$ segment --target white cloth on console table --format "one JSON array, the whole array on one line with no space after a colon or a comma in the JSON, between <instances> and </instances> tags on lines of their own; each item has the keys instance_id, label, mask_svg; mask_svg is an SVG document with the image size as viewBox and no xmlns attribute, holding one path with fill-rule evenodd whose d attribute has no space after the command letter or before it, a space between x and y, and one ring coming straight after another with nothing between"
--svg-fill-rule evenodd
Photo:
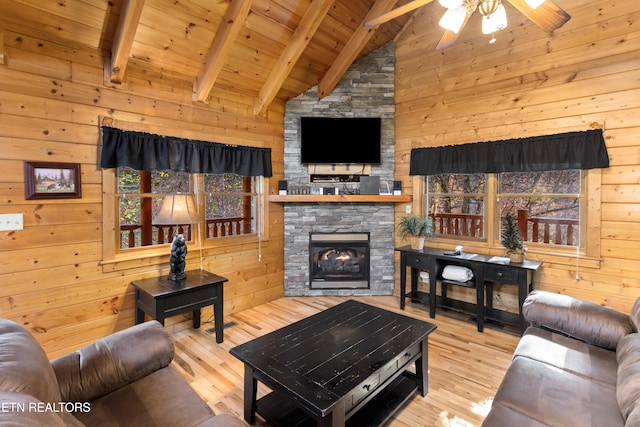
<instances>
[{"instance_id":1,"label":"white cloth on console table","mask_svg":"<svg viewBox=\"0 0 640 427\"><path fill-rule=\"evenodd\" d=\"M443 279L461 282L466 282L472 279L473 275L472 271L468 268L462 266L452 265L448 265L444 267L442 274Z\"/></svg>"}]
</instances>

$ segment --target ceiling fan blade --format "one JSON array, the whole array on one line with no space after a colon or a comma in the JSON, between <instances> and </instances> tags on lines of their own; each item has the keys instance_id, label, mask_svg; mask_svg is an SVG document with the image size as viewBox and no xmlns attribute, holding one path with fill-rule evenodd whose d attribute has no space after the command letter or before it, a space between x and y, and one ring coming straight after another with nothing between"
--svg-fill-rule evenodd
<instances>
[{"instance_id":1,"label":"ceiling fan blade","mask_svg":"<svg viewBox=\"0 0 640 427\"><path fill-rule=\"evenodd\" d=\"M529 19L545 31L551 32L559 28L567 22L571 18L569 14L550 0L547 0L535 9L528 5L525 0L508 0L511 4Z\"/></svg>"},{"instance_id":2,"label":"ceiling fan blade","mask_svg":"<svg viewBox=\"0 0 640 427\"><path fill-rule=\"evenodd\" d=\"M395 18L434 1L435 0L413 0L402 6L400 6L390 11L373 18L365 22L365 27L369 28L373 28L381 24L389 21Z\"/></svg>"},{"instance_id":3,"label":"ceiling fan blade","mask_svg":"<svg viewBox=\"0 0 640 427\"><path fill-rule=\"evenodd\" d=\"M460 30L456 33L450 30L446 30L435 49L438 50L442 50L453 45L458 38L460 33L462 32L468 21L471 16L476 9L471 9L473 10L468 10Z\"/></svg>"}]
</instances>

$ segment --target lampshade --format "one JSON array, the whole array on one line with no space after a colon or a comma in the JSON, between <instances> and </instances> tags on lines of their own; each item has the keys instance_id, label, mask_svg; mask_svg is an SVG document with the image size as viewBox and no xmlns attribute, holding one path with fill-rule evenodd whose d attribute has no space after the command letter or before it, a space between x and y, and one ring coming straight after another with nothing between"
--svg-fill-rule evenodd
<instances>
[{"instance_id":1,"label":"lampshade","mask_svg":"<svg viewBox=\"0 0 640 427\"><path fill-rule=\"evenodd\" d=\"M535 9L543 3L546 1L544 0L525 0L525 1L531 8Z\"/></svg>"},{"instance_id":2,"label":"lampshade","mask_svg":"<svg viewBox=\"0 0 640 427\"><path fill-rule=\"evenodd\" d=\"M197 213L194 200L193 195L189 194L167 194L164 198L159 211L153 219L154 224L161 225L193 224L199 222L200 218Z\"/></svg>"},{"instance_id":3,"label":"lampshade","mask_svg":"<svg viewBox=\"0 0 640 427\"><path fill-rule=\"evenodd\" d=\"M439 22L440 26L457 34L460 30L465 20L467 12L466 8L462 6L454 9L448 9L443 16Z\"/></svg>"},{"instance_id":4,"label":"lampshade","mask_svg":"<svg viewBox=\"0 0 640 427\"><path fill-rule=\"evenodd\" d=\"M485 34L490 34L503 29L507 27L507 20L506 11L503 5L501 3L497 8L495 12L491 14L483 16L482 25L482 32Z\"/></svg>"}]
</instances>

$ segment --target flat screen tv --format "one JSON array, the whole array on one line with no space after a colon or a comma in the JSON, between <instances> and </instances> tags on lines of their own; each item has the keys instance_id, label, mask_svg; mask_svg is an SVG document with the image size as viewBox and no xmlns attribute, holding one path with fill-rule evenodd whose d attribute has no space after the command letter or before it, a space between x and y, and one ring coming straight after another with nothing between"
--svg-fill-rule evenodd
<instances>
[{"instance_id":1,"label":"flat screen tv","mask_svg":"<svg viewBox=\"0 0 640 427\"><path fill-rule=\"evenodd\" d=\"M301 117L301 163L306 164L381 164L381 118L342 118L320 117Z\"/></svg>"}]
</instances>

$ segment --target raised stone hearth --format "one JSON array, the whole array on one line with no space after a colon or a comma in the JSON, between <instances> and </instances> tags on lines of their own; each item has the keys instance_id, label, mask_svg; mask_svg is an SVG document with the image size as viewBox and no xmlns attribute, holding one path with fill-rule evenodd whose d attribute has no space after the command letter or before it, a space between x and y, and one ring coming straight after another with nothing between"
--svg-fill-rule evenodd
<instances>
[{"instance_id":1,"label":"raised stone hearth","mask_svg":"<svg viewBox=\"0 0 640 427\"><path fill-rule=\"evenodd\" d=\"M284 222L285 296L318 295L392 295L394 286L394 203L321 203L284 203ZM380 182L392 182L394 178L394 116L395 112L394 95L394 43L389 43L356 62L349 70L340 83L328 97L318 100L317 87L288 101L285 108L284 159L284 178L291 186L309 186L309 167L300 163L300 116L349 117L382 117L382 164L371 166L371 175L380 176ZM370 288L326 289L314 289L310 286L309 271L309 237L311 232L321 233L370 232ZM337 184L341 188L354 188L353 184Z\"/></svg>"}]
</instances>

